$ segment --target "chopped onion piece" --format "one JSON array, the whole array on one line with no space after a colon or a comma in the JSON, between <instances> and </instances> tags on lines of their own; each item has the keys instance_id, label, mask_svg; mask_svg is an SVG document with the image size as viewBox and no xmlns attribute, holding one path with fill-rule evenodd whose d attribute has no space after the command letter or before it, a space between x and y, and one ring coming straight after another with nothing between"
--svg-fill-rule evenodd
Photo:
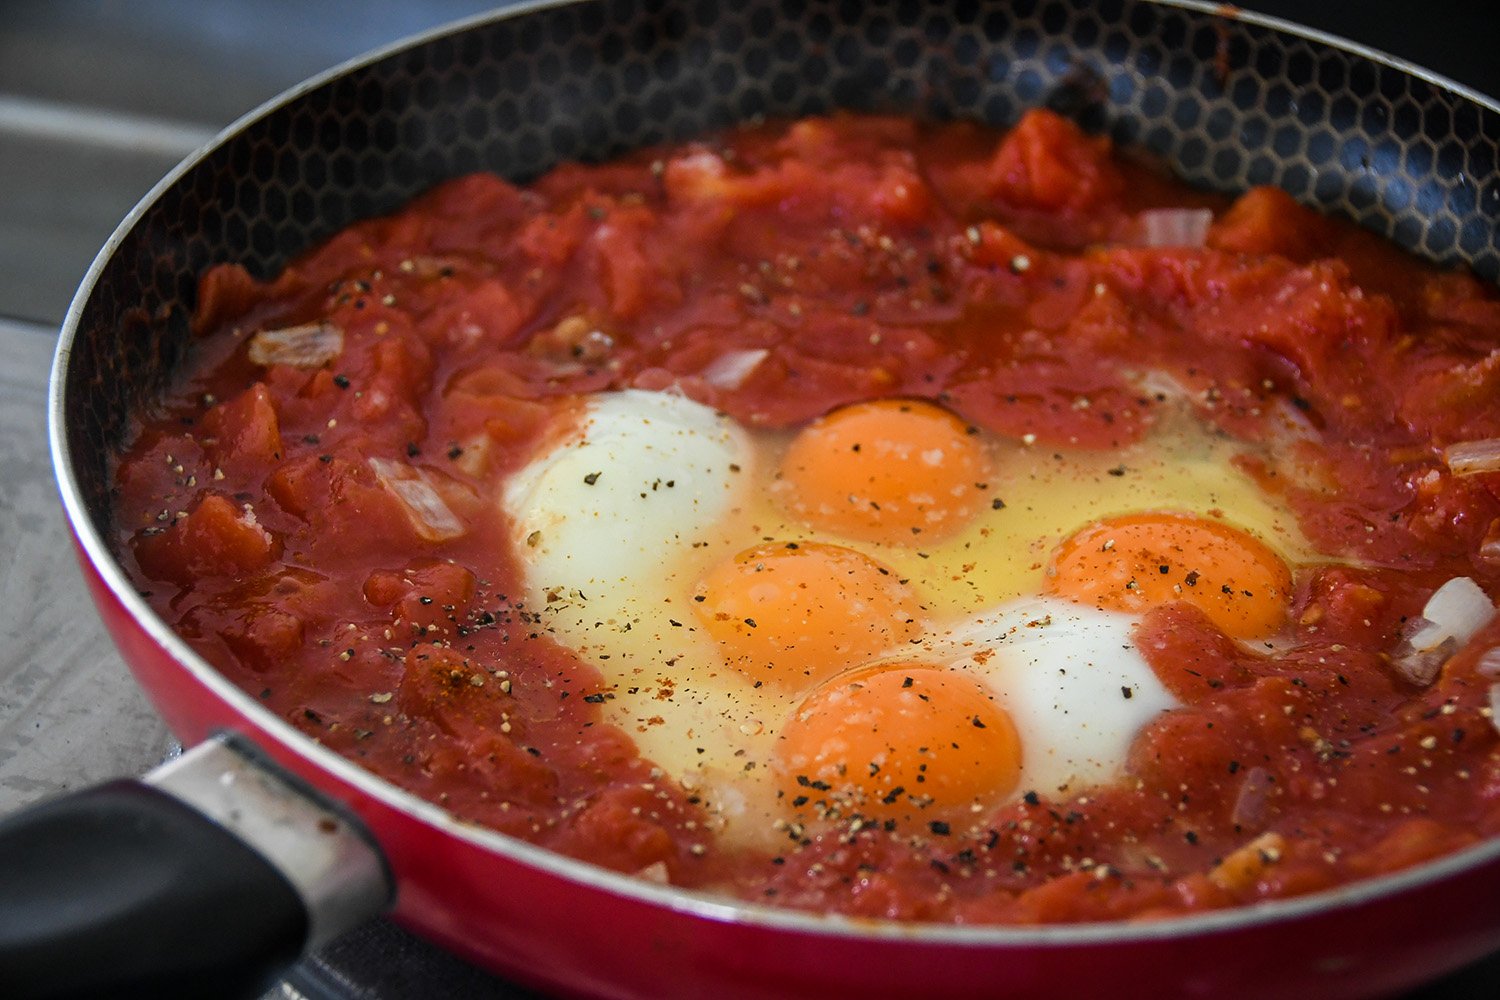
<instances>
[{"instance_id":1,"label":"chopped onion piece","mask_svg":"<svg viewBox=\"0 0 1500 1000\"><path fill-rule=\"evenodd\" d=\"M1212 211L1205 209L1166 208L1142 211L1137 217L1140 244L1147 247L1175 247L1200 248L1204 246L1209 228L1213 220Z\"/></svg>"},{"instance_id":2,"label":"chopped onion piece","mask_svg":"<svg viewBox=\"0 0 1500 1000\"><path fill-rule=\"evenodd\" d=\"M1419 617L1409 621L1405 635L1393 658L1393 664L1399 674L1419 686L1430 684L1436 677L1441 665L1495 617L1496 609L1486 594L1471 578L1459 577L1449 581L1432 594Z\"/></svg>"},{"instance_id":3,"label":"chopped onion piece","mask_svg":"<svg viewBox=\"0 0 1500 1000\"><path fill-rule=\"evenodd\" d=\"M258 331L251 339L248 346L249 359L256 365L267 366L279 364L300 368L317 368L339 356L344 347L344 334L340 328L330 323L316 323L280 329Z\"/></svg>"},{"instance_id":4,"label":"chopped onion piece","mask_svg":"<svg viewBox=\"0 0 1500 1000\"><path fill-rule=\"evenodd\" d=\"M752 349L729 352L721 356L702 370L701 375L705 382L718 388L730 390L740 388L770 352L765 349Z\"/></svg>"},{"instance_id":5,"label":"chopped onion piece","mask_svg":"<svg viewBox=\"0 0 1500 1000\"><path fill-rule=\"evenodd\" d=\"M1266 769L1256 766L1246 772L1233 806L1231 818L1233 822L1243 827L1254 827L1262 824L1266 817L1266 803L1270 792L1274 784L1274 780Z\"/></svg>"},{"instance_id":6,"label":"chopped onion piece","mask_svg":"<svg viewBox=\"0 0 1500 1000\"><path fill-rule=\"evenodd\" d=\"M1452 473L1456 475L1471 475L1480 473L1500 471L1500 438L1490 438L1452 444L1444 449L1444 459Z\"/></svg>"},{"instance_id":7,"label":"chopped onion piece","mask_svg":"<svg viewBox=\"0 0 1500 1000\"><path fill-rule=\"evenodd\" d=\"M404 463L371 457L367 460L380 482L402 503L414 527L423 539L436 542L449 540L465 534L465 527L434 488L422 472Z\"/></svg>"},{"instance_id":8,"label":"chopped onion piece","mask_svg":"<svg viewBox=\"0 0 1500 1000\"><path fill-rule=\"evenodd\" d=\"M1490 719L1493 727L1500 733L1500 683L1495 683L1489 688L1488 697L1490 713Z\"/></svg>"},{"instance_id":9,"label":"chopped onion piece","mask_svg":"<svg viewBox=\"0 0 1500 1000\"><path fill-rule=\"evenodd\" d=\"M1477 673L1484 677L1500 679L1500 647L1489 649L1479 657L1475 668Z\"/></svg>"}]
</instances>

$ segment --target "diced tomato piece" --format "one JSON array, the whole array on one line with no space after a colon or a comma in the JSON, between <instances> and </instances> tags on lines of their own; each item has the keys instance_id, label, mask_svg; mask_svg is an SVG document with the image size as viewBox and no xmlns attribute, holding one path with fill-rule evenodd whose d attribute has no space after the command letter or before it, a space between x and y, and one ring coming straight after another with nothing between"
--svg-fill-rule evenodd
<instances>
[{"instance_id":1,"label":"diced tomato piece","mask_svg":"<svg viewBox=\"0 0 1500 1000\"><path fill-rule=\"evenodd\" d=\"M134 552L143 572L153 578L187 584L198 578L219 576L242 577L262 570L280 555L281 542L258 523L251 511L218 494L207 494L196 508L160 533L138 535L134 543Z\"/></svg>"},{"instance_id":2,"label":"diced tomato piece","mask_svg":"<svg viewBox=\"0 0 1500 1000\"><path fill-rule=\"evenodd\" d=\"M464 347L481 343L500 347L505 345L518 333L534 312L534 303L526 301L500 281L487 278L462 291L456 290L432 316L427 328L444 342Z\"/></svg>"},{"instance_id":3,"label":"diced tomato piece","mask_svg":"<svg viewBox=\"0 0 1500 1000\"><path fill-rule=\"evenodd\" d=\"M366 578L363 589L366 600L378 607L390 607L394 624L410 627L420 636L452 635L464 621L475 593L475 575L466 568L449 562L435 562L415 566L402 571L376 570Z\"/></svg>"},{"instance_id":4,"label":"diced tomato piece","mask_svg":"<svg viewBox=\"0 0 1500 1000\"><path fill-rule=\"evenodd\" d=\"M1183 602L1160 606L1148 613L1138 628L1136 645L1168 691L1186 704L1195 704L1210 699L1217 690L1245 685L1254 677L1253 667L1257 659L1248 653L1196 608Z\"/></svg>"},{"instance_id":5,"label":"diced tomato piece","mask_svg":"<svg viewBox=\"0 0 1500 1000\"><path fill-rule=\"evenodd\" d=\"M221 463L250 467L271 465L281 460L283 449L277 413L270 390L265 384L258 382L235 398L211 409L203 419L204 433L214 440L213 450Z\"/></svg>"},{"instance_id":6,"label":"diced tomato piece","mask_svg":"<svg viewBox=\"0 0 1500 1000\"><path fill-rule=\"evenodd\" d=\"M660 824L643 820L642 814L660 806L653 790L637 785L607 787L584 808L572 816L562 836L550 846L565 853L584 853L595 863L618 871L633 873L657 862L670 864L677 860L678 846L671 833Z\"/></svg>"},{"instance_id":7,"label":"diced tomato piece","mask_svg":"<svg viewBox=\"0 0 1500 1000\"><path fill-rule=\"evenodd\" d=\"M1265 186L1252 189L1241 196L1210 226L1206 245L1216 249L1247 254L1278 254L1299 262L1305 262L1325 254L1336 235L1331 221L1297 202L1280 188Z\"/></svg>"},{"instance_id":8,"label":"diced tomato piece","mask_svg":"<svg viewBox=\"0 0 1500 1000\"><path fill-rule=\"evenodd\" d=\"M253 669L265 671L291 661L302 647L305 635L304 623L299 616L286 609L263 605L253 605L233 622L220 629L220 634L237 656Z\"/></svg>"},{"instance_id":9,"label":"diced tomato piece","mask_svg":"<svg viewBox=\"0 0 1500 1000\"><path fill-rule=\"evenodd\" d=\"M241 315L259 300L268 290L240 264L220 264L206 271L200 281L197 301L191 325L195 333L204 334L210 332L234 317Z\"/></svg>"},{"instance_id":10,"label":"diced tomato piece","mask_svg":"<svg viewBox=\"0 0 1500 1000\"><path fill-rule=\"evenodd\" d=\"M455 650L445 645L422 643L410 648L405 657L405 665L397 696L401 709L414 716L430 718L445 732L458 737L473 736L498 730L502 711L500 701L504 696L499 681Z\"/></svg>"},{"instance_id":11,"label":"diced tomato piece","mask_svg":"<svg viewBox=\"0 0 1500 1000\"><path fill-rule=\"evenodd\" d=\"M1094 209L1118 197L1125 185L1118 168L1110 162L1111 145L1107 139L1087 136L1076 124L1051 112L1039 109L1027 112L1001 142L990 166L992 195L1007 203L1020 207L1053 211Z\"/></svg>"}]
</instances>

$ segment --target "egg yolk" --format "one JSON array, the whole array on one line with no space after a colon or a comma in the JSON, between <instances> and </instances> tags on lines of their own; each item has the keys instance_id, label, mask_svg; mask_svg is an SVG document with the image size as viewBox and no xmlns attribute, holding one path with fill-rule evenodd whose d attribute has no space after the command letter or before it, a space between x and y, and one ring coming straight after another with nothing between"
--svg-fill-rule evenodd
<instances>
[{"instance_id":1,"label":"egg yolk","mask_svg":"<svg viewBox=\"0 0 1500 1000\"><path fill-rule=\"evenodd\" d=\"M965 814L974 806L994 803L1017 787L1021 766L1021 747L1014 724L979 682L962 672L921 664L888 664L835 678L809 695L784 726L778 745L777 768L783 793L794 809L810 815L878 817L908 823L931 823Z\"/></svg>"},{"instance_id":2,"label":"egg yolk","mask_svg":"<svg viewBox=\"0 0 1500 1000\"><path fill-rule=\"evenodd\" d=\"M958 531L985 503L990 464L981 439L955 415L934 405L918 401L890 399L850 405L814 421L795 437L783 459L776 491L791 514L817 528L860 540L914 545Z\"/></svg>"},{"instance_id":3,"label":"egg yolk","mask_svg":"<svg viewBox=\"0 0 1500 1000\"><path fill-rule=\"evenodd\" d=\"M1285 562L1263 542L1241 530L1222 523L1190 515L1166 512L1143 512L1091 523L1060 544L1048 569L1047 587L1055 594L1102 608L1138 612L1169 602L1186 601L1203 611L1226 635L1238 638L1263 637L1276 631L1286 618L1292 576Z\"/></svg>"},{"instance_id":4,"label":"egg yolk","mask_svg":"<svg viewBox=\"0 0 1500 1000\"><path fill-rule=\"evenodd\" d=\"M711 569L696 589L695 607L707 631L718 641L729 663L754 678L788 686L804 686L861 663L921 633L921 607L914 591L889 568L853 549L817 542L768 543L747 550Z\"/></svg>"}]
</instances>

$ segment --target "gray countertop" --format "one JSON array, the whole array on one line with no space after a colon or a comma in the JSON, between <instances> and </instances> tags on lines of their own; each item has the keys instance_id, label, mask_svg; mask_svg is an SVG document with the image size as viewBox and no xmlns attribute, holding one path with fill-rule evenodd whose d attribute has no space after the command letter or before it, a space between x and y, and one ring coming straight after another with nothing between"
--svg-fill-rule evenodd
<instances>
[{"instance_id":1,"label":"gray countertop","mask_svg":"<svg viewBox=\"0 0 1500 1000\"><path fill-rule=\"evenodd\" d=\"M129 675L98 618L83 585L57 495L46 447L45 412L47 377L55 342L54 329L0 320L0 484L0 558L6 567L0 578L0 815L31 801L124 774L138 773L161 761L171 745L169 734Z\"/></svg>"},{"instance_id":2,"label":"gray countertop","mask_svg":"<svg viewBox=\"0 0 1500 1000\"><path fill-rule=\"evenodd\" d=\"M119 219L172 165L242 113L315 72L394 39L493 6L481 0L370 0L356 7L281 0L8 0L0 10L0 815L47 796L149 769L174 748L170 735L133 682L105 632L84 588L52 480L45 430L46 384L58 326L74 288ZM410 996L513 997L523 995L380 923L305 965L273 995L381 998ZM1484 23L1455 34L1452 19L1475 9L1452 0L1428 0L1420 23L1372 16L1373 4L1294 4L1268 0L1247 5L1352 33L1425 64L1436 64L1481 89L1500 90L1500 68L1488 51ZM1421 994L1432 999L1498 995L1500 961ZM386 971L373 978L355 972L376 956Z\"/></svg>"}]
</instances>

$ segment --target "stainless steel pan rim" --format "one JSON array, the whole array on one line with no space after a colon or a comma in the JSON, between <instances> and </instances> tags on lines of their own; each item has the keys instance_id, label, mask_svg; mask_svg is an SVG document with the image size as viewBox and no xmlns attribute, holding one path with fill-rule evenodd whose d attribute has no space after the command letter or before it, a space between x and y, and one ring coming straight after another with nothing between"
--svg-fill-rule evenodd
<instances>
[{"instance_id":1,"label":"stainless steel pan rim","mask_svg":"<svg viewBox=\"0 0 1500 1000\"><path fill-rule=\"evenodd\" d=\"M87 272L64 320L49 387L49 445L63 503L81 549L114 596L157 643L213 695L305 759L374 800L416 818L446 835L577 884L697 917L805 934L921 942L984 949L1116 944L1220 934L1363 906L1500 860L1500 838L1391 874L1304 896L1144 922L1104 922L1038 926L958 926L824 916L652 883L564 856L507 835L469 823L379 777L301 733L228 680L183 641L150 608L116 562L93 517L77 476L67 430L71 417L66 378L84 310L105 267L156 201L209 155L233 142L245 127L348 73L450 34L551 9L572 6L575 0L532 0L495 13L474 16L411 37L335 67L296 86L241 117L167 174L120 223ZM1227 18L1327 45L1424 81L1500 116L1500 103L1433 72L1364 46L1275 18L1200 0L1145 0L1152 5Z\"/></svg>"}]
</instances>

